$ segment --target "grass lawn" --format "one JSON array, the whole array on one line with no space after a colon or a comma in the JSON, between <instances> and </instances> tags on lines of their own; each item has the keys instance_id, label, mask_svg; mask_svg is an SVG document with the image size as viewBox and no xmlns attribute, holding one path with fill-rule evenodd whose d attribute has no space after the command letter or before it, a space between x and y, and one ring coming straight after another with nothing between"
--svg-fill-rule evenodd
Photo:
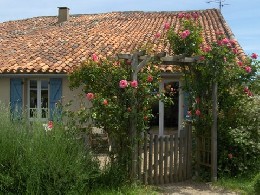
<instances>
[{"instance_id":1,"label":"grass lawn","mask_svg":"<svg viewBox=\"0 0 260 195\"><path fill-rule=\"evenodd\" d=\"M156 191L156 187L148 186L134 184L132 185L127 185L120 187L116 189L104 189L100 188L91 193L91 194L96 195L121 195L125 194L130 195L150 195L155 195L159 193Z\"/></svg>"},{"instance_id":2,"label":"grass lawn","mask_svg":"<svg viewBox=\"0 0 260 195\"><path fill-rule=\"evenodd\" d=\"M238 192L242 194L249 194L247 195L255 194L254 191L254 186L253 182L254 176L252 177L240 177L226 178L222 178L218 180L215 184L218 186L220 186L230 190Z\"/></svg>"}]
</instances>

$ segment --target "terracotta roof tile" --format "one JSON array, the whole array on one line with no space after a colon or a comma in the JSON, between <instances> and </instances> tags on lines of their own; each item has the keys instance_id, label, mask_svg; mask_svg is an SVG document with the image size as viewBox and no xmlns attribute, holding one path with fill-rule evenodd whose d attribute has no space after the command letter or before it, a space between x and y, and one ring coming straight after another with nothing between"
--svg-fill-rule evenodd
<instances>
[{"instance_id":1,"label":"terracotta roof tile","mask_svg":"<svg viewBox=\"0 0 260 195\"><path fill-rule=\"evenodd\" d=\"M135 49L140 47L149 41L153 39L155 34L162 29L164 23L168 22L175 27L177 32L180 25L180 22L177 16L178 12L139 12L115 12L100 14L72 15L69 20L61 25L57 24L57 17L38 17L29 19L0 23L1 32L0 33L0 73L66 73L74 67L78 66L80 62L85 60L94 53L101 57L112 56L118 53L129 53ZM200 14L200 22L204 28L203 37L205 43L210 43L216 40L216 32L221 31L225 32L226 36L230 38L234 35L218 10L213 9L207 10L199 10ZM153 46L153 50L158 52L163 51L169 52L169 44L165 46L154 42ZM162 71L173 71L178 70L173 66L167 66ZM245 55L238 43L236 44L240 57Z\"/></svg>"}]
</instances>

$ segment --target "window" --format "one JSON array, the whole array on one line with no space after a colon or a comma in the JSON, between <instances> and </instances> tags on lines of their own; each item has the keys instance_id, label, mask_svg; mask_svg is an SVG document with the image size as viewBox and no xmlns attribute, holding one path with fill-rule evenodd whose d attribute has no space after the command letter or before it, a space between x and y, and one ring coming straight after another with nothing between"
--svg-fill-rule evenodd
<instances>
[{"instance_id":1,"label":"window","mask_svg":"<svg viewBox=\"0 0 260 195\"><path fill-rule=\"evenodd\" d=\"M164 105L164 125L165 131L168 130L172 131L177 130L178 130L178 122L179 114L178 116L179 110L179 82L169 81L171 82L165 82L164 85L165 95L172 100L173 104L168 105Z\"/></svg>"},{"instance_id":2,"label":"window","mask_svg":"<svg viewBox=\"0 0 260 195\"><path fill-rule=\"evenodd\" d=\"M173 103L169 105L164 103L160 101L153 106L152 110L154 117L151 122L150 124L150 128L152 132L160 135L171 134L175 132L180 130L182 125L183 119L184 106L183 101L183 92L181 88L181 83L179 80L171 79L165 79L161 82L160 86L160 90L165 92L165 95L171 99Z\"/></svg>"},{"instance_id":3,"label":"window","mask_svg":"<svg viewBox=\"0 0 260 195\"><path fill-rule=\"evenodd\" d=\"M49 98L49 81L47 80L29 80L28 85L29 92L28 97L29 117L31 119L35 119L35 118L44 120L48 118Z\"/></svg>"}]
</instances>

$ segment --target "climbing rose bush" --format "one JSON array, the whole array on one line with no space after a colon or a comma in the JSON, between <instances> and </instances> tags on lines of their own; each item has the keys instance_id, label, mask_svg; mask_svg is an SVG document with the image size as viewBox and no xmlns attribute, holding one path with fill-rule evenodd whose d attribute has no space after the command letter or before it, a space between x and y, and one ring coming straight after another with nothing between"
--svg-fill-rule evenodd
<instances>
[{"instance_id":1,"label":"climbing rose bush","mask_svg":"<svg viewBox=\"0 0 260 195\"><path fill-rule=\"evenodd\" d=\"M123 167L124 170L127 169L127 163L130 158L131 149L130 130L131 122L135 117L137 125L136 127L137 133L135 140L139 140L141 133L149 128L149 120L153 117L151 107L153 103L160 100L165 101L166 99L163 93L158 92L160 79L159 75L159 71L154 64L149 62L138 74L138 80L132 80L131 74L132 76L131 62L122 60L123 61L117 61L112 59L106 60L99 59L98 61L92 58L81 64L82 65L71 74L69 78L71 88L77 88L81 86L86 98L85 102L90 101L92 106L88 107L83 105L78 112L78 118L80 123L84 125L89 124L92 126L103 128L108 134L110 139L113 143L113 155L116 159Z\"/></svg>"},{"instance_id":2,"label":"climbing rose bush","mask_svg":"<svg viewBox=\"0 0 260 195\"><path fill-rule=\"evenodd\" d=\"M189 13L182 13L178 14L178 16L181 20L182 24L179 30L174 29L174 27L170 28L169 29L168 27L169 31L167 31L167 38L171 46L172 51L177 55L182 54L180 55L188 56L190 57L199 52L200 46L202 43L201 31L202 29L199 23L198 17L199 13L195 12L191 14Z\"/></svg>"},{"instance_id":3,"label":"climbing rose bush","mask_svg":"<svg viewBox=\"0 0 260 195\"><path fill-rule=\"evenodd\" d=\"M202 29L198 21L198 14L181 13L177 15L181 20L181 26L178 31L172 27L167 33L167 37L174 54L190 57L195 55L198 60L191 64L182 65L184 76L185 90L188 94L188 110L186 116L187 121L191 122L195 128L195 134L198 136L210 136L210 132L212 123L212 82L218 82L218 163L219 175L224 174L232 175L245 174L247 170L259 171L260 164L256 157L260 155L259 141L259 127L255 121L259 120L259 116L254 114L260 109L256 108L259 101L259 74L260 70L259 67L258 54L252 53L250 57L244 58L239 57L235 40L230 40L224 33L220 31L216 33L216 43L202 45Z\"/></svg>"}]
</instances>

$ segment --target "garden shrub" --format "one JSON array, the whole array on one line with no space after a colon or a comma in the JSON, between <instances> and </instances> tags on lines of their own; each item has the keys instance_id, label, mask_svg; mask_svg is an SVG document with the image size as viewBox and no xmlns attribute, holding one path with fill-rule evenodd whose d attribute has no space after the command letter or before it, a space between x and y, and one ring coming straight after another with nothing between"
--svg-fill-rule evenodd
<instances>
[{"instance_id":1,"label":"garden shrub","mask_svg":"<svg viewBox=\"0 0 260 195\"><path fill-rule=\"evenodd\" d=\"M231 110L225 113L221 119L222 121L220 122L218 135L219 145L218 149L219 157L219 175L233 176L240 175L246 175L253 174L260 171L260 158L259 160L260 152L260 141L259 126L260 100L259 96L255 96L248 100L241 100L237 103L236 108L233 106L237 111ZM228 99L227 95L225 98Z\"/></svg>"},{"instance_id":2,"label":"garden shrub","mask_svg":"<svg viewBox=\"0 0 260 195\"><path fill-rule=\"evenodd\" d=\"M255 194L260 194L260 173L258 173L255 177L253 181L253 186Z\"/></svg>"},{"instance_id":3,"label":"garden shrub","mask_svg":"<svg viewBox=\"0 0 260 195\"><path fill-rule=\"evenodd\" d=\"M194 56L198 59L196 62L182 66L184 75L185 84L184 89L188 93L189 105L189 109L187 113L187 118L194 126L196 136L210 136L212 124L212 91L213 83L217 83L218 103L218 172L219 176L224 175L235 176L245 174L250 174L259 171L260 164L259 163L260 148L259 143L259 103L259 62L257 59L258 55L254 53L249 57L240 57L236 48L237 41L227 38L224 32L216 32L216 41L211 43L202 43L201 35L202 31L200 24L197 20L198 13L181 13L176 16L181 18L180 30L172 28L167 32L167 37L174 54L188 56Z\"/></svg>"},{"instance_id":4,"label":"garden shrub","mask_svg":"<svg viewBox=\"0 0 260 195\"><path fill-rule=\"evenodd\" d=\"M85 149L82 142L76 138L75 134L70 132L69 130L65 131L62 127L57 124L54 124L54 128L50 131L46 132L41 123L29 124L25 121L14 122L10 121L8 111L1 106L0 113L0 149L0 194L80 194L85 194L91 190L95 179L100 174L98 162L94 160L90 152Z\"/></svg>"},{"instance_id":5,"label":"garden shrub","mask_svg":"<svg viewBox=\"0 0 260 195\"><path fill-rule=\"evenodd\" d=\"M90 121L94 121L88 126L101 128L107 133L113 146L110 152L113 162L117 163L117 166L113 166L109 173L118 167L120 172L123 168L122 174L126 175L130 173L131 155L133 151L133 147L137 140L141 138L142 132L149 130L149 121L152 117L152 104L161 100L167 101L165 95L158 91L160 78L159 74L159 70L154 62L148 62L138 73L138 81L132 78L133 68L131 65L131 61L111 59L98 59L94 53L91 60L89 59L81 64L81 66L74 70L69 76L70 86L72 89L82 87L86 101L92 102L90 106L82 106L77 113L79 122L85 127ZM136 136L131 136L132 128L133 126L136 131Z\"/></svg>"}]
</instances>

